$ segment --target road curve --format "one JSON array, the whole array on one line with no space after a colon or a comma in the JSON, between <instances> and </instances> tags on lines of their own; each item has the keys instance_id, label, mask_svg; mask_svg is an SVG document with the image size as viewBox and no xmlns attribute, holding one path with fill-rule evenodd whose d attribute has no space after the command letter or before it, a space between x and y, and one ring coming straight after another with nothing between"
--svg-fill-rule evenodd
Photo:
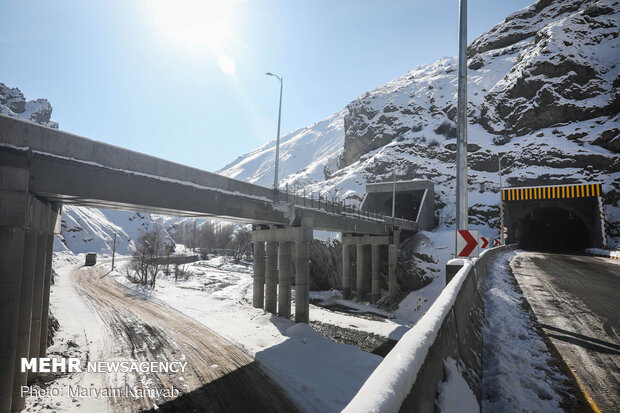
<instances>
[{"instance_id":1,"label":"road curve","mask_svg":"<svg viewBox=\"0 0 620 413\"><path fill-rule=\"evenodd\" d=\"M252 358L198 322L156 300L139 296L104 275L103 269L95 267L90 269L72 272L72 281L80 293L91 302L107 328L109 358L119 360L156 361L189 361L185 373L110 374L107 380L110 387L135 386L164 389L173 386L181 391L181 395L175 399L148 397L119 397L111 405L112 411L131 412L155 409L159 412L295 412L300 411L276 384L263 372Z\"/></svg>"},{"instance_id":2,"label":"road curve","mask_svg":"<svg viewBox=\"0 0 620 413\"><path fill-rule=\"evenodd\" d=\"M620 412L620 263L613 260L597 257L520 251L511 262L512 271L545 332L591 397L602 412Z\"/></svg>"}]
</instances>

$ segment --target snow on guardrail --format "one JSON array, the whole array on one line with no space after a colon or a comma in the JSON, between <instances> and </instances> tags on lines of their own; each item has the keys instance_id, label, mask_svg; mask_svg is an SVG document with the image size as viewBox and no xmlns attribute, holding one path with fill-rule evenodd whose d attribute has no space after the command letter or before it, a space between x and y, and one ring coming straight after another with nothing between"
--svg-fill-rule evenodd
<instances>
[{"instance_id":1,"label":"snow on guardrail","mask_svg":"<svg viewBox=\"0 0 620 413\"><path fill-rule=\"evenodd\" d=\"M352 400L343 411L348 413L369 412L385 413L398 412L415 383L417 376L425 361L430 348L435 342L441 326L455 303L457 296L471 269L478 259L464 259L464 265L445 288L424 316L401 339L367 380ZM487 253L488 249L481 256Z\"/></svg>"},{"instance_id":2,"label":"snow on guardrail","mask_svg":"<svg viewBox=\"0 0 620 413\"><path fill-rule=\"evenodd\" d=\"M618 250L607 250L595 248L589 248L585 250L585 252L592 255L610 258L615 259L620 259L620 251Z\"/></svg>"}]
</instances>

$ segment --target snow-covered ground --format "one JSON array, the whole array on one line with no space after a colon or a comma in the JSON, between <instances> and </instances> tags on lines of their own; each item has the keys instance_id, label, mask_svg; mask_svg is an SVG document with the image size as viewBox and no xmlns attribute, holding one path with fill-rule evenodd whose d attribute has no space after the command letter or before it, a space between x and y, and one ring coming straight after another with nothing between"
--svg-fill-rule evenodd
<instances>
[{"instance_id":1,"label":"snow-covered ground","mask_svg":"<svg viewBox=\"0 0 620 413\"><path fill-rule=\"evenodd\" d=\"M514 279L510 274L509 263L515 252L506 252L501 255L493 265L487 279L487 289L485 297L485 322L483 330L483 368L482 379L483 399L482 412L516 411L539 412L563 412L561 408L563 385L567 378L559 369L551 364L552 358L544 341L539 334L537 326L530 313L524 309L525 298L518 288Z\"/></svg>"},{"instance_id":2,"label":"snow-covered ground","mask_svg":"<svg viewBox=\"0 0 620 413\"><path fill-rule=\"evenodd\" d=\"M59 320L60 327L54 336L54 344L48 348L48 357L57 358L63 358L74 357L83 360L103 360L106 353L107 340L105 334L106 329L93 307L88 304L78 293L72 284L69 277L72 270L84 262L84 256L76 256L70 253L58 253L54 256L53 267L56 272L55 283L51 288L50 303L50 308L55 317ZM26 400L26 408L23 412L49 412L53 411L64 412L107 412L107 400L103 398L76 398L68 397L66 389L70 386L95 387L102 388L105 384L105 377L101 374L83 372L79 374L58 374L48 388L46 382L53 377L43 377L43 385L36 383L32 386L35 390L52 388L57 389L61 392L59 396L48 395L42 397L28 396Z\"/></svg>"},{"instance_id":3,"label":"snow-covered ground","mask_svg":"<svg viewBox=\"0 0 620 413\"><path fill-rule=\"evenodd\" d=\"M129 282L121 270L112 273L118 282L135 292L164 303L182 312L203 324L255 357L277 383L281 385L298 404L308 411L327 412L341 410L357 392L365 380L381 361L381 357L347 345L336 343L321 336L306 324L299 324L252 307L252 285L251 266L231 263L227 258L218 257L205 261L199 261L185 267L190 277L175 281L174 275L159 275L154 291ZM355 329L398 338L407 327L392 320L377 321L329 311L312 305L310 311L311 320ZM360 310L369 311L368 306L359 305ZM373 312L382 313L380 309L372 308ZM324 296L328 293L316 293Z\"/></svg>"}]
</instances>

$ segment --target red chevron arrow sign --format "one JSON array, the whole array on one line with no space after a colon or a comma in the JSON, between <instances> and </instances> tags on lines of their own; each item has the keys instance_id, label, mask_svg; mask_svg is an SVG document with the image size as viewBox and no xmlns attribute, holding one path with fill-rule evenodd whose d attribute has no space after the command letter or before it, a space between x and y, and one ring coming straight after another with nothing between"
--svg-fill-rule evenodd
<instances>
[{"instance_id":1,"label":"red chevron arrow sign","mask_svg":"<svg viewBox=\"0 0 620 413\"><path fill-rule=\"evenodd\" d=\"M500 245L500 240L497 238L496 237L493 241L493 246L495 247Z\"/></svg>"},{"instance_id":2,"label":"red chevron arrow sign","mask_svg":"<svg viewBox=\"0 0 620 413\"><path fill-rule=\"evenodd\" d=\"M458 230L456 235L457 239L456 246L456 255L459 257L478 257L479 253L479 238L478 231Z\"/></svg>"},{"instance_id":3,"label":"red chevron arrow sign","mask_svg":"<svg viewBox=\"0 0 620 413\"><path fill-rule=\"evenodd\" d=\"M480 241L482 245L481 244L480 248L487 248L489 246L490 242L489 238L485 237L480 237Z\"/></svg>"}]
</instances>

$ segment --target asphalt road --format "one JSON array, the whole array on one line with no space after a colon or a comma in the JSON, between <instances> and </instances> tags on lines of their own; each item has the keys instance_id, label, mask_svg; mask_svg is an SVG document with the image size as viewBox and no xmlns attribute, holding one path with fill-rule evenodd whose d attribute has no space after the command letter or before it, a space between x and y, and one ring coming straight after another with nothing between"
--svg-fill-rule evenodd
<instances>
[{"instance_id":1,"label":"asphalt road","mask_svg":"<svg viewBox=\"0 0 620 413\"><path fill-rule=\"evenodd\" d=\"M120 397L112 402L111 410L118 412L135 412L149 410L164 412L293 412L299 411L282 390L266 375L252 358L224 339L194 320L156 300L135 294L104 275L104 270L98 266L87 270L75 271L72 275L72 280L77 289L94 307L106 327L106 342L109 360L163 361L188 361L188 369L183 373L133 373L108 375L107 382L113 387L133 386L137 385L149 388L169 388L173 386L182 391L181 395L174 400L150 397Z\"/></svg>"},{"instance_id":2,"label":"asphalt road","mask_svg":"<svg viewBox=\"0 0 620 413\"><path fill-rule=\"evenodd\" d=\"M541 326L568 365L602 412L620 412L620 261L597 257L534 252L519 252L511 263L512 270L535 314Z\"/></svg>"}]
</instances>

